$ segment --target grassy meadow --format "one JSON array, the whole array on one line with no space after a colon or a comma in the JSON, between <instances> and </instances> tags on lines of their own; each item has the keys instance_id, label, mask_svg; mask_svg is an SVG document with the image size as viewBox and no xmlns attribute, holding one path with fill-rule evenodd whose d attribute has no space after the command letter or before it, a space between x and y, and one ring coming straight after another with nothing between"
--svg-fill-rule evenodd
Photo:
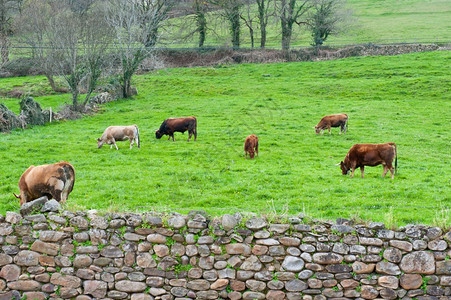
<instances>
[{"instance_id":1,"label":"grassy meadow","mask_svg":"<svg viewBox=\"0 0 451 300\"><path fill-rule=\"evenodd\" d=\"M333 61L266 64L227 65L212 67L162 70L134 77L139 94L130 100L122 100L104 105L101 113L74 121L59 122L0 135L0 211L18 210L19 204L11 193L18 192L17 183L23 171L30 166L66 160L75 165L76 181L66 207L71 210L96 209L103 211L174 211L185 213L192 209L203 209L213 215L238 212L274 213L295 215L301 212L315 218L354 217L400 225L408 223L451 224L450 149L451 135L448 125L451 119L450 78L451 51L444 51L384 57L359 57ZM355 177L343 176L337 163L343 160L350 147L356 143L381 143L392 141L398 145L398 173L392 181L389 176L381 178L382 166L365 168L365 179L360 178L359 169ZM165 118L195 115L198 120L198 141L187 142L188 134L175 133L176 142L155 139L154 132ZM119 152L107 146L97 150L96 140L107 126L137 124L140 129L141 148L129 149L129 142L118 142ZM344 112L349 115L349 132L343 136L334 128L331 135L315 135L313 128L324 115ZM256 133L260 142L260 156L253 160L245 160L243 147L245 136ZM0 79L2 88L32 87L46 81L44 77ZM69 94L49 97L36 97L43 107L53 106L57 98L61 103L70 101ZM8 106L17 105L17 100L2 100Z\"/></svg>"},{"instance_id":2,"label":"grassy meadow","mask_svg":"<svg viewBox=\"0 0 451 300\"><path fill-rule=\"evenodd\" d=\"M347 0L346 8L352 11L352 17L347 19L346 25L340 34L330 36L324 45L347 45L371 43L391 43L414 42L422 43L439 42L449 42L451 29L451 7L448 0ZM215 13L210 13L207 17L209 27L206 38L206 46L231 46L228 24ZM163 33L165 42L163 46L176 47L197 47L197 34L187 42L178 43L173 41L174 28L186 27L186 32L193 32L195 24L192 20L192 16L188 16L188 21L183 18L174 18L169 21L170 26L167 33ZM266 47L280 47L281 43L280 22L279 18L274 18L269 21ZM311 40L310 33L305 26L294 25L292 47L299 47L310 46ZM251 47L251 41L248 28L242 23L240 40L242 47ZM254 28L255 40L255 47L259 47L260 43L259 29ZM257 15L257 8L253 7L253 14Z\"/></svg>"}]
</instances>

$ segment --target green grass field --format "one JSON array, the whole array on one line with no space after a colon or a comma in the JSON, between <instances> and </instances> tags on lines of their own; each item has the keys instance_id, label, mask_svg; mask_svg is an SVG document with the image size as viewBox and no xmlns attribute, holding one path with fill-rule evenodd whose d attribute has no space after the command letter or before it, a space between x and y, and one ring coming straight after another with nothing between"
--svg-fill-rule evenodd
<instances>
[{"instance_id":1,"label":"green grass field","mask_svg":"<svg viewBox=\"0 0 451 300\"><path fill-rule=\"evenodd\" d=\"M448 0L368 0L347 0L347 7L353 11L352 16L353 21L349 22L346 30L338 35L331 35L324 45L347 45L371 43L396 43L411 42L425 43L450 41L451 23L451 6ZM228 24L215 13L208 17L209 29L207 32L206 46L231 46L228 28ZM271 19L267 29L267 47L281 47L280 21L278 18ZM294 25L292 47L300 47L310 46L311 40L310 33L305 26L298 26ZM168 47L197 47L197 35L187 41L180 43L174 42L174 33L171 28L164 36L163 40L170 41ZM175 18L168 22L175 28L186 27L187 32L194 32L194 24L191 20L188 24L181 19ZM241 28L241 47L250 47L251 43L248 28L242 23ZM260 43L259 28L255 31L255 47L259 47Z\"/></svg>"},{"instance_id":2,"label":"green grass field","mask_svg":"<svg viewBox=\"0 0 451 300\"><path fill-rule=\"evenodd\" d=\"M140 95L130 100L121 100L104 106L102 113L75 121L61 122L0 135L0 183L0 211L17 210L20 205L11 193L18 192L17 184L21 173L30 166L68 160L76 169L76 184L67 204L68 210L97 209L103 211L176 211L184 213L192 209L204 209L213 215L238 212L279 213L294 215L301 212L316 218L356 217L395 224L418 223L451 224L450 209L451 203L450 130L448 126L451 118L450 71L451 52L444 51L385 57L361 57L332 61L270 64L248 64L205 68L169 69L134 77ZM338 164L354 143L379 143L393 141L398 145L398 173L393 180L381 177L382 166L365 168L365 178L342 176ZM136 124L140 127L141 149L129 149L128 142L119 142L119 152L106 146L97 150L96 140L107 126ZM192 115L198 118L198 142L187 142L188 134L175 133L176 142L155 139L154 132L165 118ZM343 112L349 114L349 132L343 137L335 127L331 135L316 136L313 128L324 115ZM260 156L254 160L244 160L243 140L250 134L257 134L260 140ZM0 79L3 88L40 84L45 77ZM44 108L54 104L55 99L36 97ZM59 95L61 103L68 102L69 95ZM14 105L18 100L7 100L6 106Z\"/></svg>"}]
</instances>

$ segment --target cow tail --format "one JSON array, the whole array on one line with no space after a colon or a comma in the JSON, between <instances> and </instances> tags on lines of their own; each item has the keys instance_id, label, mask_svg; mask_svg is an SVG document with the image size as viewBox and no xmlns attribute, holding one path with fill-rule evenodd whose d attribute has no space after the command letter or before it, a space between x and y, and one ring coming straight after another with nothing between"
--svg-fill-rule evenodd
<instances>
[{"instance_id":1,"label":"cow tail","mask_svg":"<svg viewBox=\"0 0 451 300\"><path fill-rule=\"evenodd\" d=\"M137 138L138 140L138 148L140 148L140 142L139 133L139 129L137 125L135 125Z\"/></svg>"},{"instance_id":2,"label":"cow tail","mask_svg":"<svg viewBox=\"0 0 451 300\"><path fill-rule=\"evenodd\" d=\"M394 147L395 151L395 174L397 174L397 147L395 143L391 142L389 143L387 143Z\"/></svg>"}]
</instances>

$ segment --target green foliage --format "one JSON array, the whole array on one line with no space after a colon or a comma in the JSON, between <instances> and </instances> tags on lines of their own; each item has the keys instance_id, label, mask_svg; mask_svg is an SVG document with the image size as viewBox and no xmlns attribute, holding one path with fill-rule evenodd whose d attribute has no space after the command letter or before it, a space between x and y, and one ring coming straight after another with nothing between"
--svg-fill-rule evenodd
<instances>
[{"instance_id":1,"label":"green foliage","mask_svg":"<svg viewBox=\"0 0 451 300\"><path fill-rule=\"evenodd\" d=\"M420 288L421 289L425 290L423 291L426 292L427 292L427 284L431 279L431 277L426 276L422 275L422 284Z\"/></svg>"},{"instance_id":2,"label":"green foliage","mask_svg":"<svg viewBox=\"0 0 451 300\"><path fill-rule=\"evenodd\" d=\"M451 172L451 165L442 163L449 158L450 133L443 125L443 119L450 119L451 105L448 88L450 51L439 51L395 56L353 58L320 62L233 65L222 68L167 69L135 77L139 93L133 100L122 100L104 105L102 113L74 121L58 122L0 136L0 163L6 171L0 173L0 211L19 210L18 201L13 201L12 191L17 193L17 183L22 173L30 166L66 160L73 164L77 173L76 183L66 205L69 210L95 209L106 212L125 211L176 211L184 214L192 209L205 209L212 215L240 212L266 213L272 207L268 204L272 198L279 213L286 206L290 215L306 210L317 218L350 217L356 213L363 218L381 222L390 206L399 223L431 223L437 211L450 206L448 176ZM393 180L381 177L382 167L366 167L364 178L343 176L336 164L342 160L351 146L356 143L378 143L394 141L398 146L398 173ZM94 139L100 137L105 128L114 124L124 124L124 119L140 127L141 149L129 149L128 142L118 142L119 151L105 146L99 150ZM186 142L187 134L175 133L176 142L155 139L154 132L167 117L194 115L198 118L198 141ZM313 128L325 114L348 112L350 125L346 135L337 135L338 129L333 128L332 135L315 136ZM253 160L244 160L243 142L246 136L253 133L260 138L259 157ZM25 81L38 82L39 77L13 79L20 83ZM451 224L450 213L443 220Z\"/></svg>"}]
</instances>

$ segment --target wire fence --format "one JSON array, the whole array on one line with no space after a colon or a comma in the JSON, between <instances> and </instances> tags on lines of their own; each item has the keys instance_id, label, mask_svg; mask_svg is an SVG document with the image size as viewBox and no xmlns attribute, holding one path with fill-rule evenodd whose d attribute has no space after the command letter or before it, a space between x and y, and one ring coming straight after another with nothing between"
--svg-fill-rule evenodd
<instances>
[{"instance_id":1,"label":"wire fence","mask_svg":"<svg viewBox=\"0 0 451 300\"><path fill-rule=\"evenodd\" d=\"M361 40L359 41L347 39L343 40L335 40L324 45L318 46L319 49L335 48L339 48L368 45L380 46L389 45L414 45L418 44L433 45L440 45L447 46L451 45L451 39L446 39L435 37L417 37L419 38L397 39ZM172 50L173 51L196 51L233 50L237 51L241 50L245 51L260 50L264 49L269 50L282 50L281 45L270 45L263 48L258 46L250 47L249 43L243 42L239 48L221 45L207 45L203 47L199 47L194 45L177 43L166 44L151 48L151 50L160 51ZM37 49L57 49L49 45L31 46L24 43L14 42L9 45L10 56L14 57L33 57L33 52ZM295 40L291 42L290 50L312 48L311 45L305 44L305 40ZM105 49L107 51L113 51L117 49L110 43ZM137 45L135 49L141 49L143 45Z\"/></svg>"}]
</instances>

